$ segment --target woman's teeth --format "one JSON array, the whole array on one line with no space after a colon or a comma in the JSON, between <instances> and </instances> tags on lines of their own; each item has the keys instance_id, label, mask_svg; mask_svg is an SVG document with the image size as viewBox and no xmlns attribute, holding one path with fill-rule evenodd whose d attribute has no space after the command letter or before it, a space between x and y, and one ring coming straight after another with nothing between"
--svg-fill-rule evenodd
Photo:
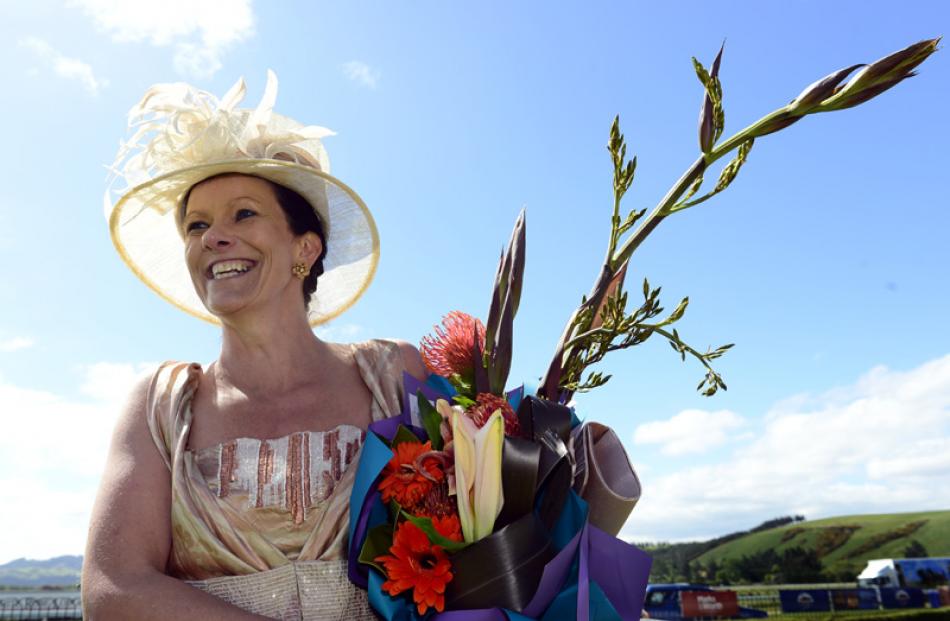
<instances>
[{"instance_id":1,"label":"woman's teeth","mask_svg":"<svg viewBox=\"0 0 950 621\"><path fill-rule=\"evenodd\" d=\"M253 267L253 263L246 261L226 261L217 263L212 266L212 278L215 280L234 277L243 274Z\"/></svg>"}]
</instances>

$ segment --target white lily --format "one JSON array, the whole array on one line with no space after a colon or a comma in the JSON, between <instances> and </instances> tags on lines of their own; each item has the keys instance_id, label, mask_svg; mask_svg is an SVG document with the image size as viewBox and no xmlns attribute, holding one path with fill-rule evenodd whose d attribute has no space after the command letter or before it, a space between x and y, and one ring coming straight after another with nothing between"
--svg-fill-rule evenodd
<instances>
[{"instance_id":1,"label":"white lily","mask_svg":"<svg viewBox=\"0 0 950 621\"><path fill-rule=\"evenodd\" d=\"M467 415L453 409L451 416L454 443L457 500L463 535L466 542L476 541L490 534L504 502L501 481L502 454L504 437L504 421L500 410L496 410L480 430Z\"/></svg>"}]
</instances>

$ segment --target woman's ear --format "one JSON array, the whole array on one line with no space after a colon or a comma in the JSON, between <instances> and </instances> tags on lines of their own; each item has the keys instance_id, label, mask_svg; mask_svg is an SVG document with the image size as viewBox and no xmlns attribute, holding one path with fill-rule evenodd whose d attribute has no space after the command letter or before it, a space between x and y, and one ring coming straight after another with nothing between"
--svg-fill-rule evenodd
<instances>
[{"instance_id":1,"label":"woman's ear","mask_svg":"<svg viewBox=\"0 0 950 621\"><path fill-rule=\"evenodd\" d=\"M297 259L312 267L323 252L323 244L319 236L311 230L298 237L296 241L297 247Z\"/></svg>"}]
</instances>

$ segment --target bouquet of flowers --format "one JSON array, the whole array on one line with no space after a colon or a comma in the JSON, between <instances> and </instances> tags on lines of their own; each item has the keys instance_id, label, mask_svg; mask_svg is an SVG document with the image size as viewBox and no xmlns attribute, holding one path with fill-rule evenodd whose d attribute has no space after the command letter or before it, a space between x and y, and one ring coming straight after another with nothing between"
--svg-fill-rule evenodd
<instances>
[{"instance_id":1,"label":"bouquet of flowers","mask_svg":"<svg viewBox=\"0 0 950 621\"><path fill-rule=\"evenodd\" d=\"M757 138L783 129L807 115L857 106L902 81L935 50L938 40L923 40L862 68L851 80L844 82L861 64L837 71L806 88L797 98L720 143L724 121L719 71L722 49L709 69L692 59L705 92L699 122L700 155L641 224L646 209L620 215L620 202L633 181L637 159L628 160L618 118L611 127L608 149L613 165L614 201L607 255L592 288L569 319L536 396L526 395L523 387L505 390L511 363L513 321L519 305L525 258L525 219L522 211L498 267L487 322L452 311L419 348L430 374L425 383L405 374L402 414L371 425L362 452L351 499L349 577L367 589L372 606L385 620L431 618L473 621L513 619L640 619L650 562L648 555L615 537L640 496L640 483L618 438L608 427L590 422L582 424L569 405L573 394L602 386L611 376L586 370L613 351L638 345L657 333L684 359L690 353L707 371L697 390L709 397L727 386L710 364L733 345L700 352L686 344L671 326L683 316L689 299L685 297L665 319L652 320L663 312L658 293L644 278L642 305L628 313L624 283L631 255L665 217L704 202L732 184ZM735 149L738 153L722 168L715 188L695 199L709 165Z\"/></svg>"},{"instance_id":2,"label":"bouquet of flowers","mask_svg":"<svg viewBox=\"0 0 950 621\"><path fill-rule=\"evenodd\" d=\"M519 301L524 263L525 225L523 212L500 264L487 325L462 312L450 312L433 334L423 339L420 349L430 375L424 383L406 374L402 415L371 424L354 487L351 527L351 578L368 585L372 606L387 619L415 618L448 610L467 619L562 618L593 608L603 611L598 618L639 618L650 565L649 556L614 537L639 498L640 484L617 437L607 427L581 423L568 406L525 395L523 387L505 391L511 358L512 325Z\"/></svg>"}]
</instances>

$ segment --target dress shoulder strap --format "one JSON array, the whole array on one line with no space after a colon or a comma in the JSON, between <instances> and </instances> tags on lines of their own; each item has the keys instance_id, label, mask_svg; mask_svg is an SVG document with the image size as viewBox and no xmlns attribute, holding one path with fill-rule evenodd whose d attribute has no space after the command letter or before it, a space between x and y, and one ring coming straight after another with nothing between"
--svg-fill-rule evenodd
<instances>
[{"instance_id":1,"label":"dress shoulder strap","mask_svg":"<svg viewBox=\"0 0 950 621\"><path fill-rule=\"evenodd\" d=\"M364 381L374 395L373 421L397 415L401 412L403 392L403 374L405 367L399 346L395 341L384 339L375 339L355 344L355 357Z\"/></svg>"},{"instance_id":2,"label":"dress shoulder strap","mask_svg":"<svg viewBox=\"0 0 950 621\"><path fill-rule=\"evenodd\" d=\"M159 366L152 378L148 389L146 407L146 420L154 442L169 469L172 468L173 456L178 447L180 439L190 423L190 410L187 406L196 388L202 372L201 366L196 363L173 362L169 361Z\"/></svg>"}]
</instances>

